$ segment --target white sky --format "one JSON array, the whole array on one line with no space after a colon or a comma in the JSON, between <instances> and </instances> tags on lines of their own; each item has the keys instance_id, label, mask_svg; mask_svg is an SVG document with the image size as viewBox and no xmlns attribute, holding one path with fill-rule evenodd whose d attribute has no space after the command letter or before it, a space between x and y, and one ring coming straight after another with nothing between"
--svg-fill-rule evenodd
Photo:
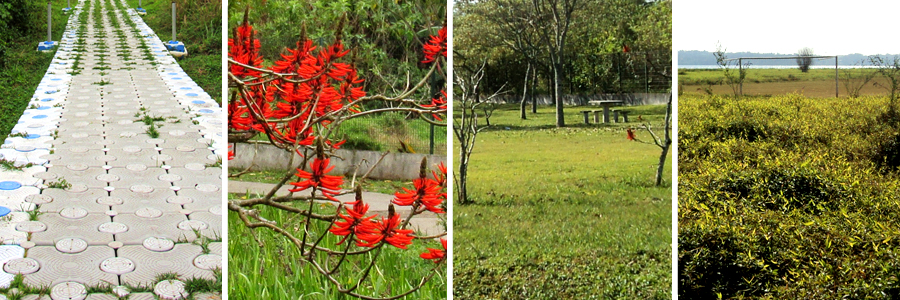
<instances>
[{"instance_id":1,"label":"white sky","mask_svg":"<svg viewBox=\"0 0 900 300\"><path fill-rule=\"evenodd\" d=\"M673 0L673 47L678 50L699 50L714 51L718 40L728 52L747 51L751 52L792 54L804 47L810 47L818 55L837 55L860 53L867 55L900 53L900 37L897 30L900 25L900 1L890 0L817 1L775 0L743 1L729 0Z\"/></svg>"}]
</instances>

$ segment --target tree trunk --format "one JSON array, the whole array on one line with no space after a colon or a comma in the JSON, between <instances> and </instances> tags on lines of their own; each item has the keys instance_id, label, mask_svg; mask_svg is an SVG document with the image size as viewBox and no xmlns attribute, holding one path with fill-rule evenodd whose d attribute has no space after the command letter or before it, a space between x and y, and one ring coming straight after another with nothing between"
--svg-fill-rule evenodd
<instances>
[{"instance_id":1,"label":"tree trunk","mask_svg":"<svg viewBox=\"0 0 900 300\"><path fill-rule=\"evenodd\" d=\"M560 78L560 67L559 62L557 57L553 63L553 75L554 95L556 111L556 127L565 127L563 100L561 97L559 86Z\"/></svg>"},{"instance_id":2,"label":"tree trunk","mask_svg":"<svg viewBox=\"0 0 900 300\"><path fill-rule=\"evenodd\" d=\"M671 145L667 143L665 147L662 147L662 151L659 160L656 177L656 186L660 186L662 182L662 177L664 172L665 160L667 156L668 151Z\"/></svg>"},{"instance_id":3,"label":"tree trunk","mask_svg":"<svg viewBox=\"0 0 900 300\"><path fill-rule=\"evenodd\" d=\"M535 114L537 113L537 100L535 96L534 95L534 91L537 80L537 70L535 70L532 74L532 87L530 96L532 104L532 113Z\"/></svg>"},{"instance_id":4,"label":"tree trunk","mask_svg":"<svg viewBox=\"0 0 900 300\"><path fill-rule=\"evenodd\" d=\"M529 73L531 69L531 64L528 64L524 80L522 97L520 103L520 117L523 121L527 119L526 112L527 101L528 83Z\"/></svg>"}]
</instances>

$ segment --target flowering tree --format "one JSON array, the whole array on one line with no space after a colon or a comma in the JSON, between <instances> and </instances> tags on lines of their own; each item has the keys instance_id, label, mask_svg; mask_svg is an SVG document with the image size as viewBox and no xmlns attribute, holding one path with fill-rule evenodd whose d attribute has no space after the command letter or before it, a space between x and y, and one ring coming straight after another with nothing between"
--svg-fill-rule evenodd
<instances>
[{"instance_id":1,"label":"flowering tree","mask_svg":"<svg viewBox=\"0 0 900 300\"><path fill-rule=\"evenodd\" d=\"M356 291L370 276L373 269L378 263L379 254L387 248L407 249L416 240L427 243L447 235L418 236L408 226L411 219L427 211L443 215L446 201L446 168L442 163L429 172L429 163L423 159L418 178L412 181L411 188L397 191L385 217L370 213L359 185L344 188L344 177L329 174L332 170L331 158L345 141L334 137L342 122L353 118L386 112L403 112L416 115L421 119L435 125L446 126L446 94L434 99L411 99L415 91L425 86L431 76L443 76L442 66L446 56L446 25L424 43L424 61L430 68L426 76L396 96L367 95L354 63L354 53L344 45L341 38L343 20L337 25L333 42L325 46L318 46L303 32L294 48L288 49L270 66L264 68L257 34L247 19L248 7L242 24L233 30L233 36L229 41L229 143L241 143L261 134L274 146L299 155L302 160L297 169L286 173L280 182L264 196L252 199L229 200L228 206L250 229L261 228L268 229L284 237L302 252L302 260L323 276L342 293L365 299L396 299L414 292L445 267L446 239L440 239L440 244L420 254L421 258L437 263L431 271L426 272L419 284L406 291L387 291L374 296L360 294ZM259 205L265 206L294 214L303 219L301 228L291 228L263 218L255 207ZM388 102L387 108L365 110L363 104L372 101ZM276 191L287 183L293 187L287 196L275 197ZM342 203L335 197L355 193L355 201ZM402 216L395 210L394 205L410 207L409 214ZM329 235L339 237L339 243L324 242ZM313 230L323 224L329 230ZM229 151L229 159L239 154Z\"/></svg>"},{"instance_id":2,"label":"flowering tree","mask_svg":"<svg viewBox=\"0 0 900 300\"><path fill-rule=\"evenodd\" d=\"M653 144L657 146L661 149L661 153L659 157L655 185L660 186L662 182L662 178L664 171L665 161L672 143L671 130L672 98L671 93L667 102L664 122L663 137L653 131L652 126L649 122L642 123L639 129L645 130L650 134L652 141L643 141L637 138L633 129L629 127L626 131L628 140L649 144Z\"/></svg>"}]
</instances>

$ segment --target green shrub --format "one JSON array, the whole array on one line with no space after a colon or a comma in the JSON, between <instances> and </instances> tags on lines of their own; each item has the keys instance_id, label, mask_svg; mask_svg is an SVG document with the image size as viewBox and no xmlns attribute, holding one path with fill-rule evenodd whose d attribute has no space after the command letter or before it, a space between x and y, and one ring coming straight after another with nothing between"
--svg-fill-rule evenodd
<instances>
[{"instance_id":1,"label":"green shrub","mask_svg":"<svg viewBox=\"0 0 900 300\"><path fill-rule=\"evenodd\" d=\"M900 138L896 129L880 119L889 102L886 97L866 97L848 105L845 99L817 99L787 95L772 97L681 97L679 103L679 299L735 298L810 299L894 299L898 292L898 257L900 246L900 198L900 172L893 172L900 160Z\"/></svg>"}]
</instances>

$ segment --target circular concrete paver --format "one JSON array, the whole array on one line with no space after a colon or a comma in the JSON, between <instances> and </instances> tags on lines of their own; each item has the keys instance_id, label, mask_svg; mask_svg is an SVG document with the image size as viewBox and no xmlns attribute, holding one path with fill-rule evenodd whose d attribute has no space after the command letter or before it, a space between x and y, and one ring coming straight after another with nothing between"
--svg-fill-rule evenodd
<instances>
[{"instance_id":1,"label":"circular concrete paver","mask_svg":"<svg viewBox=\"0 0 900 300\"><path fill-rule=\"evenodd\" d=\"M151 237L144 240L142 244L147 249L151 251L158 252L163 252L168 251L174 248L175 242L169 239L160 237Z\"/></svg>"},{"instance_id":2,"label":"circular concrete paver","mask_svg":"<svg viewBox=\"0 0 900 300\"><path fill-rule=\"evenodd\" d=\"M99 226L98 229L101 232L113 234L117 234L122 233L128 231L128 227L126 224L115 222L107 222L109 223L104 223Z\"/></svg>"},{"instance_id":3,"label":"circular concrete paver","mask_svg":"<svg viewBox=\"0 0 900 300\"><path fill-rule=\"evenodd\" d=\"M4 272L11 274L23 274L21 275L30 274L36 272L41 268L39 262L31 258L16 258L18 259L13 259L5 263L3 267Z\"/></svg>"},{"instance_id":4,"label":"circular concrete paver","mask_svg":"<svg viewBox=\"0 0 900 300\"><path fill-rule=\"evenodd\" d=\"M183 282L175 280L165 280L156 284L154 288L154 293L162 299L166 299L175 300L182 299L186 298L187 294L185 290L185 285Z\"/></svg>"},{"instance_id":5,"label":"circular concrete paver","mask_svg":"<svg viewBox=\"0 0 900 300\"><path fill-rule=\"evenodd\" d=\"M206 270L221 269L222 265L222 258L220 255L212 254L201 254L193 259L193 264L198 268Z\"/></svg>"},{"instance_id":6,"label":"circular concrete paver","mask_svg":"<svg viewBox=\"0 0 900 300\"><path fill-rule=\"evenodd\" d=\"M52 288L50 293L51 299L56 300L81 300L87 298L87 292L86 288L83 284L75 282L64 282L56 285Z\"/></svg>"},{"instance_id":7,"label":"circular concrete paver","mask_svg":"<svg viewBox=\"0 0 900 300\"><path fill-rule=\"evenodd\" d=\"M114 257L104 260L100 265L100 269L105 272L120 275L131 272L135 270L135 264L130 260L126 258L118 257Z\"/></svg>"},{"instance_id":8,"label":"circular concrete paver","mask_svg":"<svg viewBox=\"0 0 900 300\"><path fill-rule=\"evenodd\" d=\"M56 242L55 246L58 251L66 253L78 253L84 251L88 246L86 241L82 239L78 238L65 238Z\"/></svg>"}]
</instances>

